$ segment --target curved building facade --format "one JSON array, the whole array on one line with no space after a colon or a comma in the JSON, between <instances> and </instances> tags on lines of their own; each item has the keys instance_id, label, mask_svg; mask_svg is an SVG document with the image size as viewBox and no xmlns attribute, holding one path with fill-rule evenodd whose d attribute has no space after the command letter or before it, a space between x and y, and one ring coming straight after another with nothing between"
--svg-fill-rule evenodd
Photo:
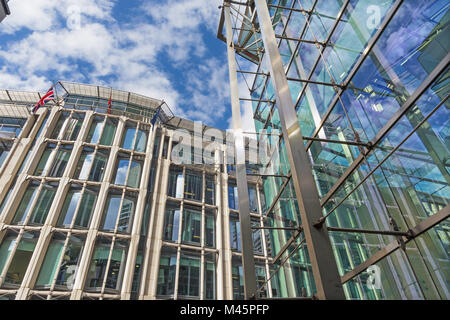
<instances>
[{"instance_id":1,"label":"curved building facade","mask_svg":"<svg viewBox=\"0 0 450 320\"><path fill-rule=\"evenodd\" d=\"M0 299L237 299L243 297L240 233L233 165L227 165L226 144L219 144L211 150L212 164L174 164L170 155L178 141L173 137L179 128L193 133L195 123L171 116L165 102L131 93L97 86L60 82L63 93L57 104L39 108L36 114L29 113L29 106L39 100L40 93L0 90L0 161ZM253 231L257 274L262 284L268 276L271 256L268 239L260 228ZM264 198L257 180L248 179L252 224L261 227ZM157 108L162 108L159 122L152 125ZM268 287L262 294L271 296L276 288ZM204 133L213 128L200 127ZM112 103L109 110L108 103L110 95ZM205 145L200 144L201 155Z\"/></svg>"}]
</instances>

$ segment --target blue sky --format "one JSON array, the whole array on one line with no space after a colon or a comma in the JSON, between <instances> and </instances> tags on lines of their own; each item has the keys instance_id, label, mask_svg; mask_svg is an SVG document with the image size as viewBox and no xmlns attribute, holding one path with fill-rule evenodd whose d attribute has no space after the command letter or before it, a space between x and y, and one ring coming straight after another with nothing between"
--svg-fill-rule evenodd
<instances>
[{"instance_id":1,"label":"blue sky","mask_svg":"<svg viewBox=\"0 0 450 320\"><path fill-rule=\"evenodd\" d=\"M220 12L221 0L77 0L10 0L9 5L12 13L0 25L0 88L38 91L46 91L53 80L61 80L102 85L130 91L165 100L177 115L223 129L230 128L231 109L229 99L228 74L225 44L216 38ZM241 113L247 118L245 127L251 127L250 108L246 105ZM241 96L247 96L242 85Z\"/></svg>"}]
</instances>

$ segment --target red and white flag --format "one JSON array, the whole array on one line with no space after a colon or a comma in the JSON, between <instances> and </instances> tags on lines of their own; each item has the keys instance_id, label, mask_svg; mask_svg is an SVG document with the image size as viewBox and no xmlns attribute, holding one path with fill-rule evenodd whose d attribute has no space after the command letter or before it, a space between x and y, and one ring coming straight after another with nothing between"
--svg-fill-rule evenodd
<instances>
[{"instance_id":1,"label":"red and white flag","mask_svg":"<svg viewBox=\"0 0 450 320\"><path fill-rule=\"evenodd\" d=\"M55 98L55 94L53 86L47 91L47 92L37 103L34 107L32 111L34 114L39 108L39 107L44 105Z\"/></svg>"}]
</instances>

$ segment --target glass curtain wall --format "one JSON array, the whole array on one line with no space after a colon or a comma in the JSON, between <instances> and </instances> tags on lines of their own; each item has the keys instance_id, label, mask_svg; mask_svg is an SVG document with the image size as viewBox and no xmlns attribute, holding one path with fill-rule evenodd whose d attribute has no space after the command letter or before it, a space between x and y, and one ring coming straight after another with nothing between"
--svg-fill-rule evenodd
<instances>
[{"instance_id":1,"label":"glass curtain wall","mask_svg":"<svg viewBox=\"0 0 450 320\"><path fill-rule=\"evenodd\" d=\"M371 231L407 231L448 209L450 197L448 161L449 155L449 101L448 65L449 9L447 1L377 1L373 0L339 1L272 0L267 1L291 95L303 136L323 139L321 141L305 140L327 227L338 229L363 229ZM347 299L449 299L448 286L444 280L449 278L449 257L441 254L448 248L448 218L427 232L411 240L375 264L381 278L375 286L370 270L365 269L345 279L344 289ZM340 275L344 277L385 247L400 239L392 235L342 231L329 231ZM301 223L292 182L282 177L265 177L264 194L269 209L269 227L298 227ZM276 98L267 66L262 62L263 54L259 52L256 75L251 90L256 130L281 131L277 105L268 102ZM286 297L306 290L309 297L315 293L313 277L308 270L309 260L305 244L293 248L294 252L276 272L279 295ZM271 231L273 257L289 241L302 239L302 233ZM277 175L288 176L290 171L285 142L280 139L280 166ZM244 38L242 32L239 41L254 41L262 37L258 32ZM294 292L289 288L291 281L297 286ZM286 250L282 258L290 256Z\"/></svg>"}]
</instances>

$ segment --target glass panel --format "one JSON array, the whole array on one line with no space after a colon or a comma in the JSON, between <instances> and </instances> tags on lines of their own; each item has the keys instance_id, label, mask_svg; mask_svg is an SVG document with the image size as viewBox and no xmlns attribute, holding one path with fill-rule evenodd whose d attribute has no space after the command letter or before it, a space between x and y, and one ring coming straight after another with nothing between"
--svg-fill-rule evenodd
<instances>
[{"instance_id":1,"label":"glass panel","mask_svg":"<svg viewBox=\"0 0 450 320\"><path fill-rule=\"evenodd\" d=\"M95 206L97 200L97 196L99 193L99 189L93 187L92 191L86 189L83 195L81 202L80 207L78 211L74 226L76 227L87 228L89 225Z\"/></svg>"},{"instance_id":2,"label":"glass panel","mask_svg":"<svg viewBox=\"0 0 450 320\"><path fill-rule=\"evenodd\" d=\"M23 280L34 250L37 240L40 234L36 232L25 232L22 236L8 269L5 279L5 284L16 285L20 285Z\"/></svg>"},{"instance_id":3,"label":"glass panel","mask_svg":"<svg viewBox=\"0 0 450 320\"><path fill-rule=\"evenodd\" d=\"M123 139L121 147L125 149L132 150L134 145L134 142L136 134L136 127L126 127L125 130Z\"/></svg>"},{"instance_id":4,"label":"glass panel","mask_svg":"<svg viewBox=\"0 0 450 320\"><path fill-rule=\"evenodd\" d=\"M207 209L205 211L205 246L213 248L215 247L215 210L211 210Z\"/></svg>"},{"instance_id":5,"label":"glass panel","mask_svg":"<svg viewBox=\"0 0 450 320\"><path fill-rule=\"evenodd\" d=\"M43 175L47 175L47 173L51 165L51 163L49 159L54 152L56 152L56 145L54 144L48 144L44 151L38 164L35 170L34 175L39 176Z\"/></svg>"},{"instance_id":6,"label":"glass panel","mask_svg":"<svg viewBox=\"0 0 450 320\"><path fill-rule=\"evenodd\" d=\"M103 214L103 221L100 227L104 230L112 231L116 228L115 227L117 221L117 217L119 213L120 206L121 200L121 195L110 195L107 201L107 205L105 206L105 210Z\"/></svg>"},{"instance_id":7,"label":"glass panel","mask_svg":"<svg viewBox=\"0 0 450 320\"><path fill-rule=\"evenodd\" d=\"M217 255L213 253L209 254L205 254L205 264L204 269L205 267L204 275L205 279L204 282L204 286L205 298L208 299L215 299L216 297L216 261L215 256Z\"/></svg>"},{"instance_id":8,"label":"glass panel","mask_svg":"<svg viewBox=\"0 0 450 320\"><path fill-rule=\"evenodd\" d=\"M243 275L243 271L241 263L237 258L233 258L232 265L232 273L233 295L233 299L236 300L243 300L244 298L244 288Z\"/></svg>"},{"instance_id":9,"label":"glass panel","mask_svg":"<svg viewBox=\"0 0 450 320\"><path fill-rule=\"evenodd\" d=\"M231 249L238 250L236 251L241 251L240 229L240 223L237 216L230 216L230 235Z\"/></svg>"},{"instance_id":10,"label":"glass panel","mask_svg":"<svg viewBox=\"0 0 450 320\"><path fill-rule=\"evenodd\" d=\"M107 277L106 282L105 288L116 290L120 290L123 278L123 274L125 269L126 256L127 258L128 245L127 241L121 240L116 241L112 252L110 264Z\"/></svg>"},{"instance_id":11,"label":"glass panel","mask_svg":"<svg viewBox=\"0 0 450 320\"><path fill-rule=\"evenodd\" d=\"M175 278L177 257L176 256L176 249L173 248L163 247L161 251L159 271L158 276L157 295L162 295L166 296L175 294L174 293Z\"/></svg>"},{"instance_id":12,"label":"glass panel","mask_svg":"<svg viewBox=\"0 0 450 320\"><path fill-rule=\"evenodd\" d=\"M18 237L18 233L17 233L13 231L8 231L3 240L0 247L0 274L2 274L4 268L11 254Z\"/></svg>"},{"instance_id":13,"label":"glass panel","mask_svg":"<svg viewBox=\"0 0 450 320\"><path fill-rule=\"evenodd\" d=\"M38 189L39 185L37 181L32 181L27 188L15 214L15 215L12 221L12 224L23 224L27 215L28 215L35 198L36 197L38 193Z\"/></svg>"},{"instance_id":14,"label":"glass panel","mask_svg":"<svg viewBox=\"0 0 450 320\"><path fill-rule=\"evenodd\" d=\"M186 176L184 190L184 195L186 199L201 201L202 199L202 174L203 173L194 171L188 170L186 170Z\"/></svg>"},{"instance_id":15,"label":"glass panel","mask_svg":"<svg viewBox=\"0 0 450 320\"><path fill-rule=\"evenodd\" d=\"M70 157L72 149L72 146L67 146L69 145L63 146L65 145L61 146L60 147L55 158L54 157L53 163L49 172L48 171L48 176L53 177L62 177L63 174Z\"/></svg>"},{"instance_id":16,"label":"glass panel","mask_svg":"<svg viewBox=\"0 0 450 320\"><path fill-rule=\"evenodd\" d=\"M128 168L130 163L130 159L124 159L119 158L118 161L116 175L114 182L114 184L121 185L125 185L126 181L127 174L128 172Z\"/></svg>"},{"instance_id":17,"label":"glass panel","mask_svg":"<svg viewBox=\"0 0 450 320\"><path fill-rule=\"evenodd\" d=\"M183 210L182 242L191 244L200 245L201 235L201 210L197 210L192 207L185 207Z\"/></svg>"},{"instance_id":18,"label":"glass panel","mask_svg":"<svg viewBox=\"0 0 450 320\"><path fill-rule=\"evenodd\" d=\"M213 205L215 205L215 185L214 176L207 175L206 178L206 182L205 199L205 203Z\"/></svg>"},{"instance_id":19,"label":"glass panel","mask_svg":"<svg viewBox=\"0 0 450 320\"><path fill-rule=\"evenodd\" d=\"M35 206L33 212L29 221L29 224L36 224L43 225L49 212L51 208L54 197L55 196L58 183L53 183L46 185L44 185L40 193Z\"/></svg>"},{"instance_id":20,"label":"glass panel","mask_svg":"<svg viewBox=\"0 0 450 320\"><path fill-rule=\"evenodd\" d=\"M83 150L77 165L76 171L74 175L75 178L82 180L87 180L92 164L92 163L94 156L94 149L85 147Z\"/></svg>"},{"instance_id":21,"label":"glass panel","mask_svg":"<svg viewBox=\"0 0 450 320\"><path fill-rule=\"evenodd\" d=\"M118 231L130 233L131 231L133 218L136 202L136 198L126 195L124 199L120 213L118 228Z\"/></svg>"},{"instance_id":22,"label":"glass panel","mask_svg":"<svg viewBox=\"0 0 450 320\"><path fill-rule=\"evenodd\" d=\"M86 142L94 144L98 144L100 137L100 133L101 135L104 125L104 118L100 117L95 117L91 125L91 127L87 136L86 141Z\"/></svg>"},{"instance_id":23,"label":"glass panel","mask_svg":"<svg viewBox=\"0 0 450 320\"><path fill-rule=\"evenodd\" d=\"M118 120L114 119L107 118L106 122L104 126L102 137L100 141L101 146L102 145L111 146L114 139L116 129L117 125L117 121Z\"/></svg>"},{"instance_id":24,"label":"glass panel","mask_svg":"<svg viewBox=\"0 0 450 320\"><path fill-rule=\"evenodd\" d=\"M189 254L185 254L182 250L180 261L179 272L178 295L181 296L195 297L199 297L200 291L200 257Z\"/></svg>"},{"instance_id":25,"label":"glass panel","mask_svg":"<svg viewBox=\"0 0 450 320\"><path fill-rule=\"evenodd\" d=\"M80 188L74 188L72 187L68 192L62 209L61 212L58 223L59 226L70 227L71 224L73 220L74 214L75 216L77 206L82 194Z\"/></svg>"},{"instance_id":26,"label":"glass panel","mask_svg":"<svg viewBox=\"0 0 450 320\"><path fill-rule=\"evenodd\" d=\"M176 198L182 198L183 183L183 179L182 168L174 166L171 166L170 169L169 173L168 188L168 196Z\"/></svg>"},{"instance_id":27,"label":"glass panel","mask_svg":"<svg viewBox=\"0 0 450 320\"><path fill-rule=\"evenodd\" d=\"M137 134L136 141L135 150L139 152L144 152L146 151L147 137L147 131L146 131L139 129Z\"/></svg>"},{"instance_id":28,"label":"glass panel","mask_svg":"<svg viewBox=\"0 0 450 320\"><path fill-rule=\"evenodd\" d=\"M165 217L164 230L163 232L164 236L164 240L172 241L175 242L178 240L179 224L180 214L179 205L174 203L168 203L166 207Z\"/></svg>"},{"instance_id":29,"label":"glass panel","mask_svg":"<svg viewBox=\"0 0 450 320\"><path fill-rule=\"evenodd\" d=\"M103 178L104 173L108 161L109 153L108 151L98 150L95 156L94 162L93 162L91 170L90 169L89 180L92 181L101 182Z\"/></svg>"},{"instance_id":30,"label":"glass panel","mask_svg":"<svg viewBox=\"0 0 450 320\"><path fill-rule=\"evenodd\" d=\"M258 206L257 195L256 190L254 186L249 186L249 190L248 188L249 194L249 203L250 211L253 212L258 212Z\"/></svg>"},{"instance_id":31,"label":"glass panel","mask_svg":"<svg viewBox=\"0 0 450 320\"><path fill-rule=\"evenodd\" d=\"M127 186L135 188L139 188L142 166L142 162L138 161L131 161L131 165L129 174L127 182Z\"/></svg>"}]
</instances>

